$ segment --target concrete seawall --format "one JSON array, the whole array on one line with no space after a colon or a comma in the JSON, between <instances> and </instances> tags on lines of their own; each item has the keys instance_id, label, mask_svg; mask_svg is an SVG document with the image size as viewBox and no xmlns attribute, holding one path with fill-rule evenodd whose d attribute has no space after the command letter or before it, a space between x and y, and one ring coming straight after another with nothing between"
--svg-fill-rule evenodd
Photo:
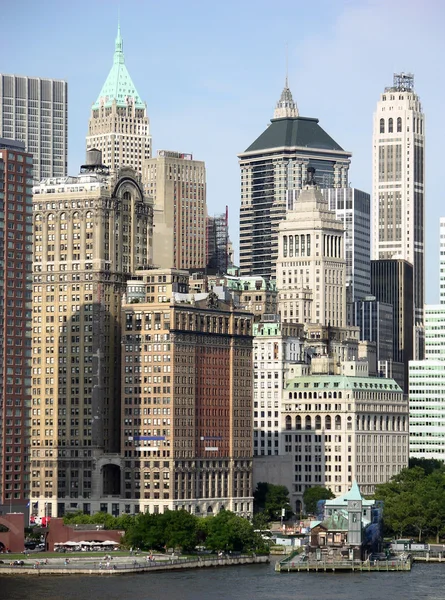
<instances>
[{"instance_id":1,"label":"concrete seawall","mask_svg":"<svg viewBox=\"0 0 445 600\"><path fill-rule=\"evenodd\" d=\"M111 568L95 566L91 567L76 565L68 566L62 565L59 567L55 565L40 565L35 568L27 565L21 566L9 566L0 565L0 575L7 575L16 576L20 575L41 576L54 575L58 576L67 575L83 575L106 576L149 573L162 571L174 571L186 569L208 568L258 564L265 564L269 563L269 556L241 556L239 557L207 558L199 560L189 559L179 559L171 561L166 561L158 562L149 566L142 564L135 566L136 565L114 564Z\"/></svg>"}]
</instances>

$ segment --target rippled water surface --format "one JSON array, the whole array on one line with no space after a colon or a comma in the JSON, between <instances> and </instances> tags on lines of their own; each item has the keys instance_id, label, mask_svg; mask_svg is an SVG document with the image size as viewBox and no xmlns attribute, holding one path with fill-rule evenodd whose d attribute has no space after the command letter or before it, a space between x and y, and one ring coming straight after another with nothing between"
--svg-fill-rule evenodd
<instances>
[{"instance_id":1,"label":"rippled water surface","mask_svg":"<svg viewBox=\"0 0 445 600\"><path fill-rule=\"evenodd\" d=\"M279 574L274 572L274 562L269 565L258 565L163 573L152 573L124 576L64 576L6 577L0 575L0 600L245 600L445 600L445 564L415 565L411 572L379 573L346 573L342 574L324 573L307 573Z\"/></svg>"}]
</instances>

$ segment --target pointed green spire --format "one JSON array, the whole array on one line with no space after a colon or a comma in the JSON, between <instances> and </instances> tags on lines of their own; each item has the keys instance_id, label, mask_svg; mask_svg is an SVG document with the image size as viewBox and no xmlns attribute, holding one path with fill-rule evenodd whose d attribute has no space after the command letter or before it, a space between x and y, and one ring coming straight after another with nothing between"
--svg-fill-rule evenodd
<instances>
[{"instance_id":1,"label":"pointed green spire","mask_svg":"<svg viewBox=\"0 0 445 600\"><path fill-rule=\"evenodd\" d=\"M112 67L97 99L91 108L97 109L101 106L110 106L115 99L118 106L128 106L129 102L133 102L136 108L145 108L145 104L141 99L126 68L123 49L123 41L120 28L120 24L118 21L118 26L117 35L115 41L115 48Z\"/></svg>"},{"instance_id":2,"label":"pointed green spire","mask_svg":"<svg viewBox=\"0 0 445 600\"><path fill-rule=\"evenodd\" d=\"M117 36L115 42L114 64L124 64L123 42L121 34L120 25L119 21L118 23L118 27Z\"/></svg>"}]
</instances>

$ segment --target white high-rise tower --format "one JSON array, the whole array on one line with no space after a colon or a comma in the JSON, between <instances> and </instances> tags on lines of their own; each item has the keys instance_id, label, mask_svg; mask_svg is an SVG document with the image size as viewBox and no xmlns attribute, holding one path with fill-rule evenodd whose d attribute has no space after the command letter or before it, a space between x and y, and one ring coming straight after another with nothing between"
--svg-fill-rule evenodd
<instances>
[{"instance_id":1,"label":"white high-rise tower","mask_svg":"<svg viewBox=\"0 0 445 600\"><path fill-rule=\"evenodd\" d=\"M425 137L424 116L419 98L414 89L414 78L412 74L394 74L393 86L386 88L379 101L374 116L373 139L373 260L402 258L411 263L414 269L414 325L417 332L421 332L423 327L424 285L424 263L425 175L424 157ZM419 344L420 336L416 336L416 357L423 357L423 344Z\"/></svg>"}]
</instances>

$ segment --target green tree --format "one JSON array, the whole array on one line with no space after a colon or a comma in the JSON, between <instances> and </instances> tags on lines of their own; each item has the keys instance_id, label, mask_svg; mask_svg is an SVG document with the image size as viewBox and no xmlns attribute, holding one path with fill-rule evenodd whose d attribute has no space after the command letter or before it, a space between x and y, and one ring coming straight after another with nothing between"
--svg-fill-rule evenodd
<instances>
[{"instance_id":1,"label":"green tree","mask_svg":"<svg viewBox=\"0 0 445 600\"><path fill-rule=\"evenodd\" d=\"M198 521L196 517L184 510L178 511L167 511L163 514L161 519L166 548L181 548L184 552L189 552L194 550L197 544L198 538Z\"/></svg>"},{"instance_id":2,"label":"green tree","mask_svg":"<svg viewBox=\"0 0 445 600\"><path fill-rule=\"evenodd\" d=\"M315 515L317 508L317 504L319 500L335 498L331 490L321 486L315 486L317 487L306 488L306 489L303 495L303 499L305 508L307 514Z\"/></svg>"},{"instance_id":3,"label":"green tree","mask_svg":"<svg viewBox=\"0 0 445 600\"><path fill-rule=\"evenodd\" d=\"M397 536L416 535L420 541L432 532L438 540L444 528L445 506L445 471L441 468L432 468L429 460L426 464L427 472L420 466L404 469L387 483L376 487L375 498L384 502L383 516L386 532Z\"/></svg>"},{"instance_id":4,"label":"green tree","mask_svg":"<svg viewBox=\"0 0 445 600\"><path fill-rule=\"evenodd\" d=\"M445 467L444 463L438 459L430 459L422 458L410 457L409 462L409 468L419 467L423 469L426 475L430 475L435 471L444 471Z\"/></svg>"},{"instance_id":5,"label":"green tree","mask_svg":"<svg viewBox=\"0 0 445 600\"><path fill-rule=\"evenodd\" d=\"M153 549L161 551L164 549L166 543L163 524L161 519L162 515L157 514L141 513L136 517L128 530L127 530L123 539L123 543L128 547L139 548L146 550Z\"/></svg>"},{"instance_id":6,"label":"green tree","mask_svg":"<svg viewBox=\"0 0 445 600\"><path fill-rule=\"evenodd\" d=\"M268 515L263 512L258 512L253 515L252 523L254 530L264 531L269 529L269 520L267 516Z\"/></svg>"},{"instance_id":7,"label":"green tree","mask_svg":"<svg viewBox=\"0 0 445 600\"><path fill-rule=\"evenodd\" d=\"M281 519L282 509L285 509L287 517L293 513L289 501L289 491L285 486L272 484L264 482L259 482L254 493L254 506L256 512L264 512L268 520L276 520Z\"/></svg>"},{"instance_id":8,"label":"green tree","mask_svg":"<svg viewBox=\"0 0 445 600\"><path fill-rule=\"evenodd\" d=\"M248 520L238 516L229 511L222 511L214 517L207 517L207 522L205 526L207 530L207 534L205 544L207 548L216 551L248 551L256 548L260 542L258 537L254 532L253 527Z\"/></svg>"}]
</instances>

